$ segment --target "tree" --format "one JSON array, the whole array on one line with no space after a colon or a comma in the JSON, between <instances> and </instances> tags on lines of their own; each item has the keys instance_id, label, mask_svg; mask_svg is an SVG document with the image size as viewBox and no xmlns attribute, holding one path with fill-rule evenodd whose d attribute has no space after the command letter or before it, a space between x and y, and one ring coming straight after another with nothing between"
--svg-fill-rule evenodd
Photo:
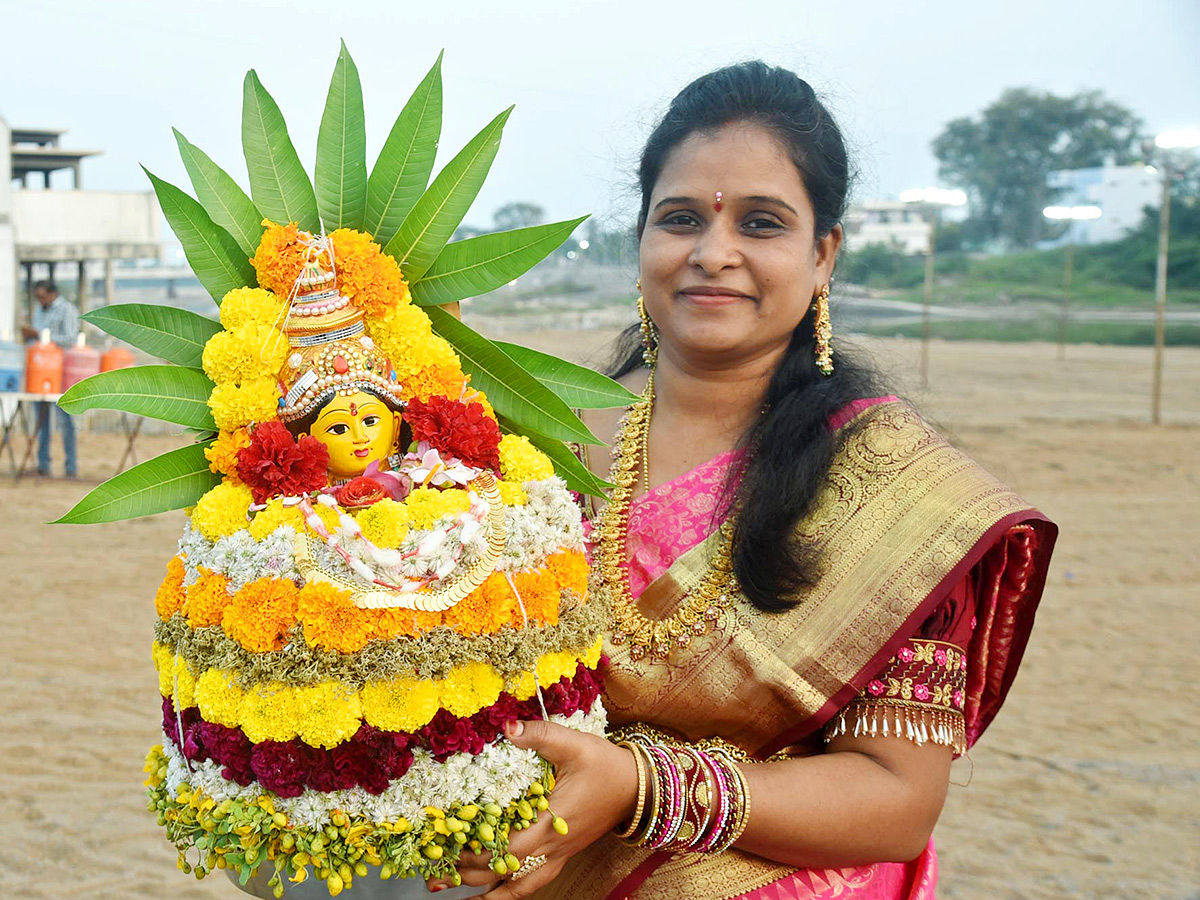
<instances>
[{"instance_id":1,"label":"tree","mask_svg":"<svg viewBox=\"0 0 1200 900\"><path fill-rule=\"evenodd\" d=\"M498 208L494 214L494 226L497 231L504 231L538 225L544 223L544 211L542 207L529 202L515 201L506 204Z\"/></svg>"},{"instance_id":2,"label":"tree","mask_svg":"<svg viewBox=\"0 0 1200 900\"><path fill-rule=\"evenodd\" d=\"M1020 87L1007 90L976 118L962 117L949 122L931 145L942 177L949 183L967 190L972 202L972 227L965 230L1016 247L1031 247L1044 234L1043 208L1053 200L1053 192L1045 182L1051 171L1099 166L1108 160L1124 165L1137 159L1137 140L1143 124L1133 112L1093 90L1065 98Z\"/></svg>"}]
</instances>

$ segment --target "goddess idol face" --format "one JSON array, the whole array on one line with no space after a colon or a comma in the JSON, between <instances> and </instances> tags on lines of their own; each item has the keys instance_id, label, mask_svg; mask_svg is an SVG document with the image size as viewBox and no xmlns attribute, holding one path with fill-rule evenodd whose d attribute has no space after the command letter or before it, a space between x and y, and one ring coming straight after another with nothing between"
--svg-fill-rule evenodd
<instances>
[{"instance_id":1,"label":"goddess idol face","mask_svg":"<svg viewBox=\"0 0 1200 900\"><path fill-rule=\"evenodd\" d=\"M327 447L329 452L329 473L331 482L347 480L361 475L372 461L378 461L384 469L387 457L395 451L400 434L401 416L373 394L361 390L349 395L338 393L320 410L308 433Z\"/></svg>"}]
</instances>

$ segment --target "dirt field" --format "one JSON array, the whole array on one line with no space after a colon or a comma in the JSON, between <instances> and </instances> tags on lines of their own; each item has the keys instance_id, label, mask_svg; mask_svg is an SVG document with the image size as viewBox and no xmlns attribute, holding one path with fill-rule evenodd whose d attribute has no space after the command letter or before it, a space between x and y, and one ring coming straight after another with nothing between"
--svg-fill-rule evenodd
<instances>
[{"instance_id":1,"label":"dirt field","mask_svg":"<svg viewBox=\"0 0 1200 900\"><path fill-rule=\"evenodd\" d=\"M1192 650L1200 591L1197 503L1200 499L1200 349L1168 352L1163 427L1148 426L1150 355L1144 348L1073 346L1060 364L1049 344L934 343L928 392L915 384L917 343L888 340L864 343L904 392L952 437L1058 521L1062 533L1035 632L1008 704L970 758L955 765L953 788L937 834L942 860L941 897L965 900L1128 898L1200 899L1200 664ZM175 870L174 857L143 805L141 759L156 738L159 702L149 657L153 594L183 523L181 512L99 528L43 525L71 506L88 484L0 478L0 896L19 898L241 897L222 879L197 883ZM81 471L94 483L111 472L122 445L116 436L80 434ZM505 337L578 358L596 345L596 336L543 333ZM179 438L143 439L142 458L177 445Z\"/></svg>"}]
</instances>

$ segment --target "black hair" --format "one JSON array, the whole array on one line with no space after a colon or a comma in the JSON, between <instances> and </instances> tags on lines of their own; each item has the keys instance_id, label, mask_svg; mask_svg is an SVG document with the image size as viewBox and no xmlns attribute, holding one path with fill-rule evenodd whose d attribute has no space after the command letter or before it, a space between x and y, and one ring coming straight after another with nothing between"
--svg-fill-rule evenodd
<instances>
[{"instance_id":1,"label":"black hair","mask_svg":"<svg viewBox=\"0 0 1200 900\"><path fill-rule=\"evenodd\" d=\"M819 559L796 539L796 524L812 508L838 447L854 429L830 430L830 418L852 400L879 395L875 370L836 343L833 374L825 377L815 368L815 302L795 329L783 359L772 376L763 399L764 411L742 437L739 445L747 450L745 466L729 476L724 507L754 511L737 517L732 546L732 565L743 593L761 611L783 611L795 605L798 591L819 579ZM651 194L669 154L692 134L713 132L730 123L753 123L770 130L787 150L798 171L814 209L816 239L826 237L844 216L851 175L846 150L839 128L810 86L790 71L753 61L722 68L694 80L675 97L664 117L648 139L639 167L641 206L638 222L639 237L646 224ZM616 358L608 370L611 377L620 377L643 364L637 323L618 337Z\"/></svg>"},{"instance_id":2,"label":"black hair","mask_svg":"<svg viewBox=\"0 0 1200 900\"><path fill-rule=\"evenodd\" d=\"M311 430L324 407L332 400L336 392L332 387L322 395L312 410L300 418L286 424L293 437L302 434L311 434ZM374 396L394 412L403 412L403 409L396 409L393 401L384 396L382 392L370 384L355 385L361 390ZM405 422L402 426L402 437L407 426ZM401 446L407 446L405 441Z\"/></svg>"},{"instance_id":3,"label":"black hair","mask_svg":"<svg viewBox=\"0 0 1200 900\"><path fill-rule=\"evenodd\" d=\"M42 279L33 284L33 291L42 290L49 294L56 295L60 293L59 288L53 280L49 279Z\"/></svg>"}]
</instances>

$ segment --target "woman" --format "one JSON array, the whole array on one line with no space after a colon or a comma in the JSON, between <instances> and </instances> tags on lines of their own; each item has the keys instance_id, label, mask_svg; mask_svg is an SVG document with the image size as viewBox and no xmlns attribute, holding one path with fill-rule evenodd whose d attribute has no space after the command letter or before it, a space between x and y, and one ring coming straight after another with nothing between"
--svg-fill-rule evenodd
<instances>
[{"instance_id":1,"label":"woman","mask_svg":"<svg viewBox=\"0 0 1200 900\"><path fill-rule=\"evenodd\" d=\"M931 431L906 405L874 389L872 375L829 347L826 300L841 240L849 168L838 128L805 81L756 61L712 72L684 89L650 138L641 163L640 272L644 299L643 342L616 373L644 398L623 417L592 423L598 434L613 435L612 498L598 520L594 588L610 593L615 613L606 702L621 743L605 742L540 722L514 723L508 737L555 762L559 778L551 807L571 824L568 836L554 834L547 817L511 840L521 868L487 897L605 898L932 897L937 866L930 837L944 801L951 758L975 740L994 716L1011 683L1027 638L1056 532L1054 526ZM477 857L463 880L483 885L496 879Z\"/></svg>"}]
</instances>

